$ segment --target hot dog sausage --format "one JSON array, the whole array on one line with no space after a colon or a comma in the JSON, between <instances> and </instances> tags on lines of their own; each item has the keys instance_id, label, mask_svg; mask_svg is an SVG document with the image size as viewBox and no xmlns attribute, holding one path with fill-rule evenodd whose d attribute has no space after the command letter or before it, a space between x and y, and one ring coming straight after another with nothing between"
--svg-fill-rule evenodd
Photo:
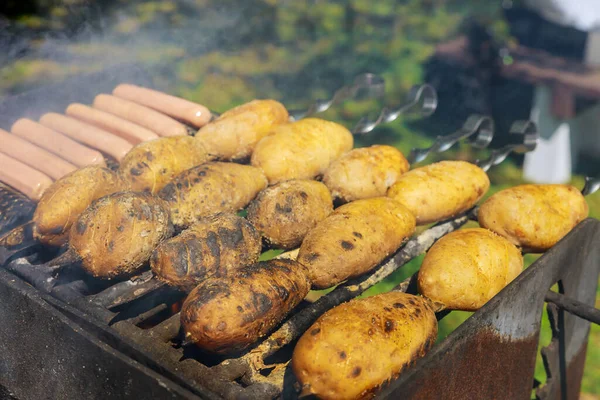
<instances>
[{"instance_id":1,"label":"hot dog sausage","mask_svg":"<svg viewBox=\"0 0 600 400\"><path fill-rule=\"evenodd\" d=\"M47 176L41 172L32 168L25 164L7 155L0 153L0 180L6 184L21 192L33 200L39 200L44 191L52 184L52 180Z\"/></svg>"},{"instance_id":2,"label":"hot dog sausage","mask_svg":"<svg viewBox=\"0 0 600 400\"><path fill-rule=\"evenodd\" d=\"M57 179L75 170L75 166L47 151L15 135L0 129L0 143L1 141L0 152L5 154L24 163L37 170L42 171L52 178Z\"/></svg>"},{"instance_id":3,"label":"hot dog sausage","mask_svg":"<svg viewBox=\"0 0 600 400\"><path fill-rule=\"evenodd\" d=\"M55 154L63 159L68 161L78 167L81 167L94 164L102 166L106 166L104 158L101 153L83 145L58 132L29 119L20 119L12 125L11 132L14 134L25 139L30 142Z\"/></svg>"},{"instance_id":4,"label":"hot dog sausage","mask_svg":"<svg viewBox=\"0 0 600 400\"><path fill-rule=\"evenodd\" d=\"M96 127L57 113L47 113L41 117L40 123L52 129L54 129L84 144L99 150L111 156L120 161L133 146L132 144L121 138Z\"/></svg>"},{"instance_id":5,"label":"hot dog sausage","mask_svg":"<svg viewBox=\"0 0 600 400\"><path fill-rule=\"evenodd\" d=\"M83 104L75 103L70 105L66 110L67 115L105 130L118 136L134 144L158 138L157 134L141 126L119 117L113 114L96 109Z\"/></svg>"},{"instance_id":6,"label":"hot dog sausage","mask_svg":"<svg viewBox=\"0 0 600 400\"><path fill-rule=\"evenodd\" d=\"M160 136L169 136L186 135L187 131L186 127L177 121L167 116L149 108L121 98L112 95L100 94L94 99L93 107L113 114L145 127L155 132Z\"/></svg>"},{"instance_id":7,"label":"hot dog sausage","mask_svg":"<svg viewBox=\"0 0 600 400\"><path fill-rule=\"evenodd\" d=\"M211 118L211 113L206 107L196 103L158 91L147 88L129 84L120 84L113 90L113 94L118 97L143 105L161 112L172 117L186 122L199 128L209 122Z\"/></svg>"}]
</instances>

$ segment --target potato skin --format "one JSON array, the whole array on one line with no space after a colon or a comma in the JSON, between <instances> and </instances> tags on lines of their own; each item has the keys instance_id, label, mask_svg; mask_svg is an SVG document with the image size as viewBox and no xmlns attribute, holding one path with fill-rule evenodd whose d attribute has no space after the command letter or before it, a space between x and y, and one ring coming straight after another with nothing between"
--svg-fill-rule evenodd
<instances>
[{"instance_id":1,"label":"potato skin","mask_svg":"<svg viewBox=\"0 0 600 400\"><path fill-rule=\"evenodd\" d=\"M119 175L129 184L131 191L147 192L155 194L161 189L175 176L183 171L211 160L202 143L189 136L175 136L160 138L138 144L125 155L119 167Z\"/></svg>"},{"instance_id":2,"label":"potato skin","mask_svg":"<svg viewBox=\"0 0 600 400\"><path fill-rule=\"evenodd\" d=\"M93 202L80 216L75 224L71 227L69 245L82 259L82 267L89 273L95 277L108 279L121 275L127 275L133 273L147 261L158 244L171 235L173 231L167 207L161 200L147 193L119 192L101 198Z\"/></svg>"},{"instance_id":3,"label":"potato skin","mask_svg":"<svg viewBox=\"0 0 600 400\"><path fill-rule=\"evenodd\" d=\"M370 270L401 246L404 240L411 236L415 229L415 218L405 206L385 196L371 199L359 200L341 206L307 234L300 248L297 260L308 268L313 289L323 289L333 286L347 279L361 275Z\"/></svg>"},{"instance_id":4,"label":"potato skin","mask_svg":"<svg viewBox=\"0 0 600 400\"><path fill-rule=\"evenodd\" d=\"M262 234L266 242L275 248L290 249L298 247L308 232L333 211L333 202L328 189L323 183L309 180L292 180L279 183L260 192L256 199L249 205L247 218Z\"/></svg>"},{"instance_id":5,"label":"potato skin","mask_svg":"<svg viewBox=\"0 0 600 400\"><path fill-rule=\"evenodd\" d=\"M256 146L251 159L251 165L262 169L271 185L290 179L311 179L324 173L331 163L353 147L353 138L351 133L343 126L333 122L314 118L305 118L296 122L280 125L274 130L273 134L262 139Z\"/></svg>"},{"instance_id":6,"label":"potato skin","mask_svg":"<svg viewBox=\"0 0 600 400\"><path fill-rule=\"evenodd\" d=\"M189 292L203 280L212 276L223 276L231 272L257 262L262 248L261 237L257 230L247 221L243 218L232 214L222 214L207 218L185 230L179 235L163 242L155 249L150 260L151 268L156 276L168 284Z\"/></svg>"},{"instance_id":7,"label":"potato skin","mask_svg":"<svg viewBox=\"0 0 600 400\"><path fill-rule=\"evenodd\" d=\"M332 309L319 318L302 336L295 347L291 363L293 371L302 386L302 394L313 394L322 399L361 399L373 397L384 382L396 378L402 371L427 352L435 343L437 336L437 321L429 301L421 297L399 292L391 292L362 299L355 299Z\"/></svg>"},{"instance_id":8,"label":"potato skin","mask_svg":"<svg viewBox=\"0 0 600 400\"><path fill-rule=\"evenodd\" d=\"M418 274L418 285L420 293L431 300L453 310L474 311L479 309L520 274L523 268L523 259L519 250L512 244L502 237L488 230L480 228L460 230L450 233L442 238L432 246L425 257Z\"/></svg>"},{"instance_id":9,"label":"potato skin","mask_svg":"<svg viewBox=\"0 0 600 400\"><path fill-rule=\"evenodd\" d=\"M267 186L267 180L259 169L251 166L232 163L216 162L209 162L187 170L178 175L159 192L159 197L167 202L170 208L172 221L179 228L185 228L205 217L220 213L235 212L243 208L255 198L257 194Z\"/></svg>"},{"instance_id":10,"label":"potato skin","mask_svg":"<svg viewBox=\"0 0 600 400\"><path fill-rule=\"evenodd\" d=\"M116 173L107 168L94 165L81 168L74 171L54 182L45 192L39 202L33 215L34 227L34 237L45 245L57 246L63 245L68 241L70 228L84 210L95 200L103 196L123 190L126 186Z\"/></svg>"},{"instance_id":11,"label":"potato skin","mask_svg":"<svg viewBox=\"0 0 600 400\"><path fill-rule=\"evenodd\" d=\"M270 331L295 307L299 304L309 291L310 284L306 276L306 268L292 260L269 260L245 268L229 276L209 278L198 285L189 295L183 305L181 313L181 322L187 337L205 351L224 354L244 350Z\"/></svg>"},{"instance_id":12,"label":"potato skin","mask_svg":"<svg viewBox=\"0 0 600 400\"><path fill-rule=\"evenodd\" d=\"M280 103L274 100L254 100L227 111L214 121L201 128L195 136L196 140L204 145L211 154L222 160L239 160L248 158L252 153L257 142L265 136L270 134L276 126L288 122L289 116L285 107Z\"/></svg>"},{"instance_id":13,"label":"potato skin","mask_svg":"<svg viewBox=\"0 0 600 400\"><path fill-rule=\"evenodd\" d=\"M375 145L370 147L353 149L336 160L330 165L323 176L323 181L331 192L333 197L345 203L356 200L382 196L386 195L388 189L397 181L398 177L408 171L409 163L400 151L393 147L385 145Z\"/></svg>"},{"instance_id":14,"label":"potato skin","mask_svg":"<svg viewBox=\"0 0 600 400\"><path fill-rule=\"evenodd\" d=\"M442 161L437 163L414 169L400 176L397 181L389 190L387 195L404 204L416 216L418 226L447 219L466 211L477 203L489 189L490 184L488 176L482 169L475 165L464 161Z\"/></svg>"},{"instance_id":15,"label":"potato skin","mask_svg":"<svg viewBox=\"0 0 600 400\"><path fill-rule=\"evenodd\" d=\"M478 216L480 225L504 237L517 246L523 247L529 251L540 252L546 251L560 240L580 222L588 216L589 209L584 197L578 189L570 185L546 184L542 185L526 184L503 190L493 195L484 202L479 209Z\"/></svg>"}]
</instances>

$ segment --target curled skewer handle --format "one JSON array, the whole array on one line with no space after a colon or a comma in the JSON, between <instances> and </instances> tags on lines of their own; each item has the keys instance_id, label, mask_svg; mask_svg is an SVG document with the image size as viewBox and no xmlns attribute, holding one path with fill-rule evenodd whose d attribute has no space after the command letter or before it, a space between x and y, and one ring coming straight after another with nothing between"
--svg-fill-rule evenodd
<instances>
[{"instance_id":1,"label":"curled skewer handle","mask_svg":"<svg viewBox=\"0 0 600 400\"><path fill-rule=\"evenodd\" d=\"M328 110L332 105L340 103L345 100L351 99L356 97L360 94L367 97L380 97L384 95L385 89L385 83L383 78L375 74L370 73L367 73L356 76L352 84L341 88L336 91L330 100L317 99L307 110L289 110L290 120L295 121Z\"/></svg>"},{"instance_id":2,"label":"curled skewer handle","mask_svg":"<svg viewBox=\"0 0 600 400\"><path fill-rule=\"evenodd\" d=\"M504 161L510 153L524 153L532 151L536 148L539 138L539 134L537 126L533 121L527 120L521 120L513 123L510 130L510 134L515 135L521 135L522 139L520 143L507 145L498 149L493 150L489 158L485 160L479 160L475 163L485 171L488 171L492 166L497 165Z\"/></svg>"},{"instance_id":3,"label":"curled skewer handle","mask_svg":"<svg viewBox=\"0 0 600 400\"><path fill-rule=\"evenodd\" d=\"M492 141L494 133L494 124L492 119L488 116L474 114L469 116L463 125L459 130L452 134L444 136L438 136L431 147L422 149L412 149L408 159L410 164L422 161L431 153L435 152L440 153L446 151L459 141L466 138L471 138L470 142L473 147L482 149L488 146Z\"/></svg>"},{"instance_id":4,"label":"curled skewer handle","mask_svg":"<svg viewBox=\"0 0 600 400\"><path fill-rule=\"evenodd\" d=\"M589 195L594 193L600 189L600 178L586 177L585 180L585 184L583 189L582 190L582 194L585 196Z\"/></svg>"},{"instance_id":5,"label":"curled skewer handle","mask_svg":"<svg viewBox=\"0 0 600 400\"><path fill-rule=\"evenodd\" d=\"M353 134L365 134L372 131L375 127L383 123L387 123L396 120L399 116L416 107L419 114L424 117L431 115L436 110L438 102L437 92L431 85L425 84L413 86L407 97L407 102L396 109L392 109L384 108L379 115L377 119L373 120L363 117L357 124L352 131Z\"/></svg>"}]
</instances>

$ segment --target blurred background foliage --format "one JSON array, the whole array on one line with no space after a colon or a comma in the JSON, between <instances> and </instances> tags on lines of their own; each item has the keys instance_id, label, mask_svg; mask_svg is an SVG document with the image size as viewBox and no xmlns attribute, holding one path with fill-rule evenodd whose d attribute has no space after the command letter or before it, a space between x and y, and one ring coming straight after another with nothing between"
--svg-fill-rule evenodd
<instances>
[{"instance_id":1,"label":"blurred background foliage","mask_svg":"<svg viewBox=\"0 0 600 400\"><path fill-rule=\"evenodd\" d=\"M308 0L182 0L178 1L104 0L3 0L0 5L0 41L3 51L0 55L0 96L8 96L77 74L99 71L111 66L135 63L150 76L155 87L206 105L218 113L255 98L276 98L290 108L305 108L313 99L326 98L361 72L375 72L386 79L385 97L379 99L348 102L325 113L322 117L342 122L350 127L366 114L375 115L384 106L392 107L401 103L412 85L426 81L433 82L440 92L440 105L433 117L423 121L408 117L378 128L370 134L357 138L357 145L384 143L394 145L406 153L412 148L429 145L435 136L453 133L471 112L489 113L494 116L501 139L512 121L529 117L528 100L532 89L520 83L504 81L486 81L485 71L465 71L440 63L433 58L436 45L464 33L472 33L475 22L498 41L511 42L501 3L475 0L362 0L334 1ZM600 394L600 329L593 325L583 385L583 392ZM516 156L490 171L492 187L488 196L499 190L522 182L519 166L520 159ZM366 295L388 290L417 270L423 257L413 261L376 287L370 289ZM446 158L473 159L486 156L463 145L452 151L430 158L428 162ZM440 338L445 337L470 314L454 312L440 322ZM596 194L588 198L592 217L600 218L600 196ZM541 345L549 344L550 332L544 317ZM545 373L539 361L535 378L544 382ZM581 188L584 178L574 175L573 183ZM527 266L537 257L527 255ZM495 95L490 97L489 86L494 85Z\"/></svg>"}]
</instances>

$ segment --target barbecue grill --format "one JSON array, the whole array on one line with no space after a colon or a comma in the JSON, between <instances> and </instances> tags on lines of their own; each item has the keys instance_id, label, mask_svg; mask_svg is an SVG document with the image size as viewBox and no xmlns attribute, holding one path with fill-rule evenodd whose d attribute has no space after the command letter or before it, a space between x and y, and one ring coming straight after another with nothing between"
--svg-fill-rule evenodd
<instances>
[{"instance_id":1,"label":"barbecue grill","mask_svg":"<svg viewBox=\"0 0 600 400\"><path fill-rule=\"evenodd\" d=\"M16 398L121 398L139 396L150 398L236 398L261 399L297 397L297 386L287 363L296 340L322 313L343 302L352 299L431 247L436 240L476 218L477 208L431 227L409 241L395 254L367 275L348 281L314 302L304 301L277 330L247 352L235 358L208 356L186 343L180 333L179 310L184 294L161 283L148 271L126 280L101 281L91 277L72 265L61 265L58 253L26 243L21 246L0 248L0 320L0 341L4 348L0 363L0 381ZM511 399L530 397L533 388L539 399L577 398L583 372L590 321L600 321L599 312L593 308L600 266L600 221L588 219L584 221L423 358L414 363L395 380L387 383L378 397L424 399L504 398ZM494 127L490 117L474 115L456 133L438 138L429 149L416 149L409 157L411 162L421 161L433 152L445 151L458 141L466 139L476 148L485 148L491 143ZM391 122L404 112L416 108L423 117L432 114L437 104L435 91L426 84L412 89L405 105L393 110L384 109L376 119L362 119L354 128L354 134L367 133L381 123ZM512 152L527 152L535 147L537 137L536 126L528 121L516 121L511 130L512 143L491 151L490 157L477 162L485 170L501 162ZM324 110L364 89L377 93L381 82L373 76L363 76L328 100L319 101L307 110L290 113L296 119ZM533 377L542 313L546 302L552 329L552 343L541 350L548 378L545 385L537 387ZM415 277L411 277L394 289L416 294ZM598 181L590 180L583 192L597 190ZM558 292L548 291L558 282ZM448 311L438 313L438 319L444 318ZM26 95L10 103L26 101Z\"/></svg>"}]
</instances>

